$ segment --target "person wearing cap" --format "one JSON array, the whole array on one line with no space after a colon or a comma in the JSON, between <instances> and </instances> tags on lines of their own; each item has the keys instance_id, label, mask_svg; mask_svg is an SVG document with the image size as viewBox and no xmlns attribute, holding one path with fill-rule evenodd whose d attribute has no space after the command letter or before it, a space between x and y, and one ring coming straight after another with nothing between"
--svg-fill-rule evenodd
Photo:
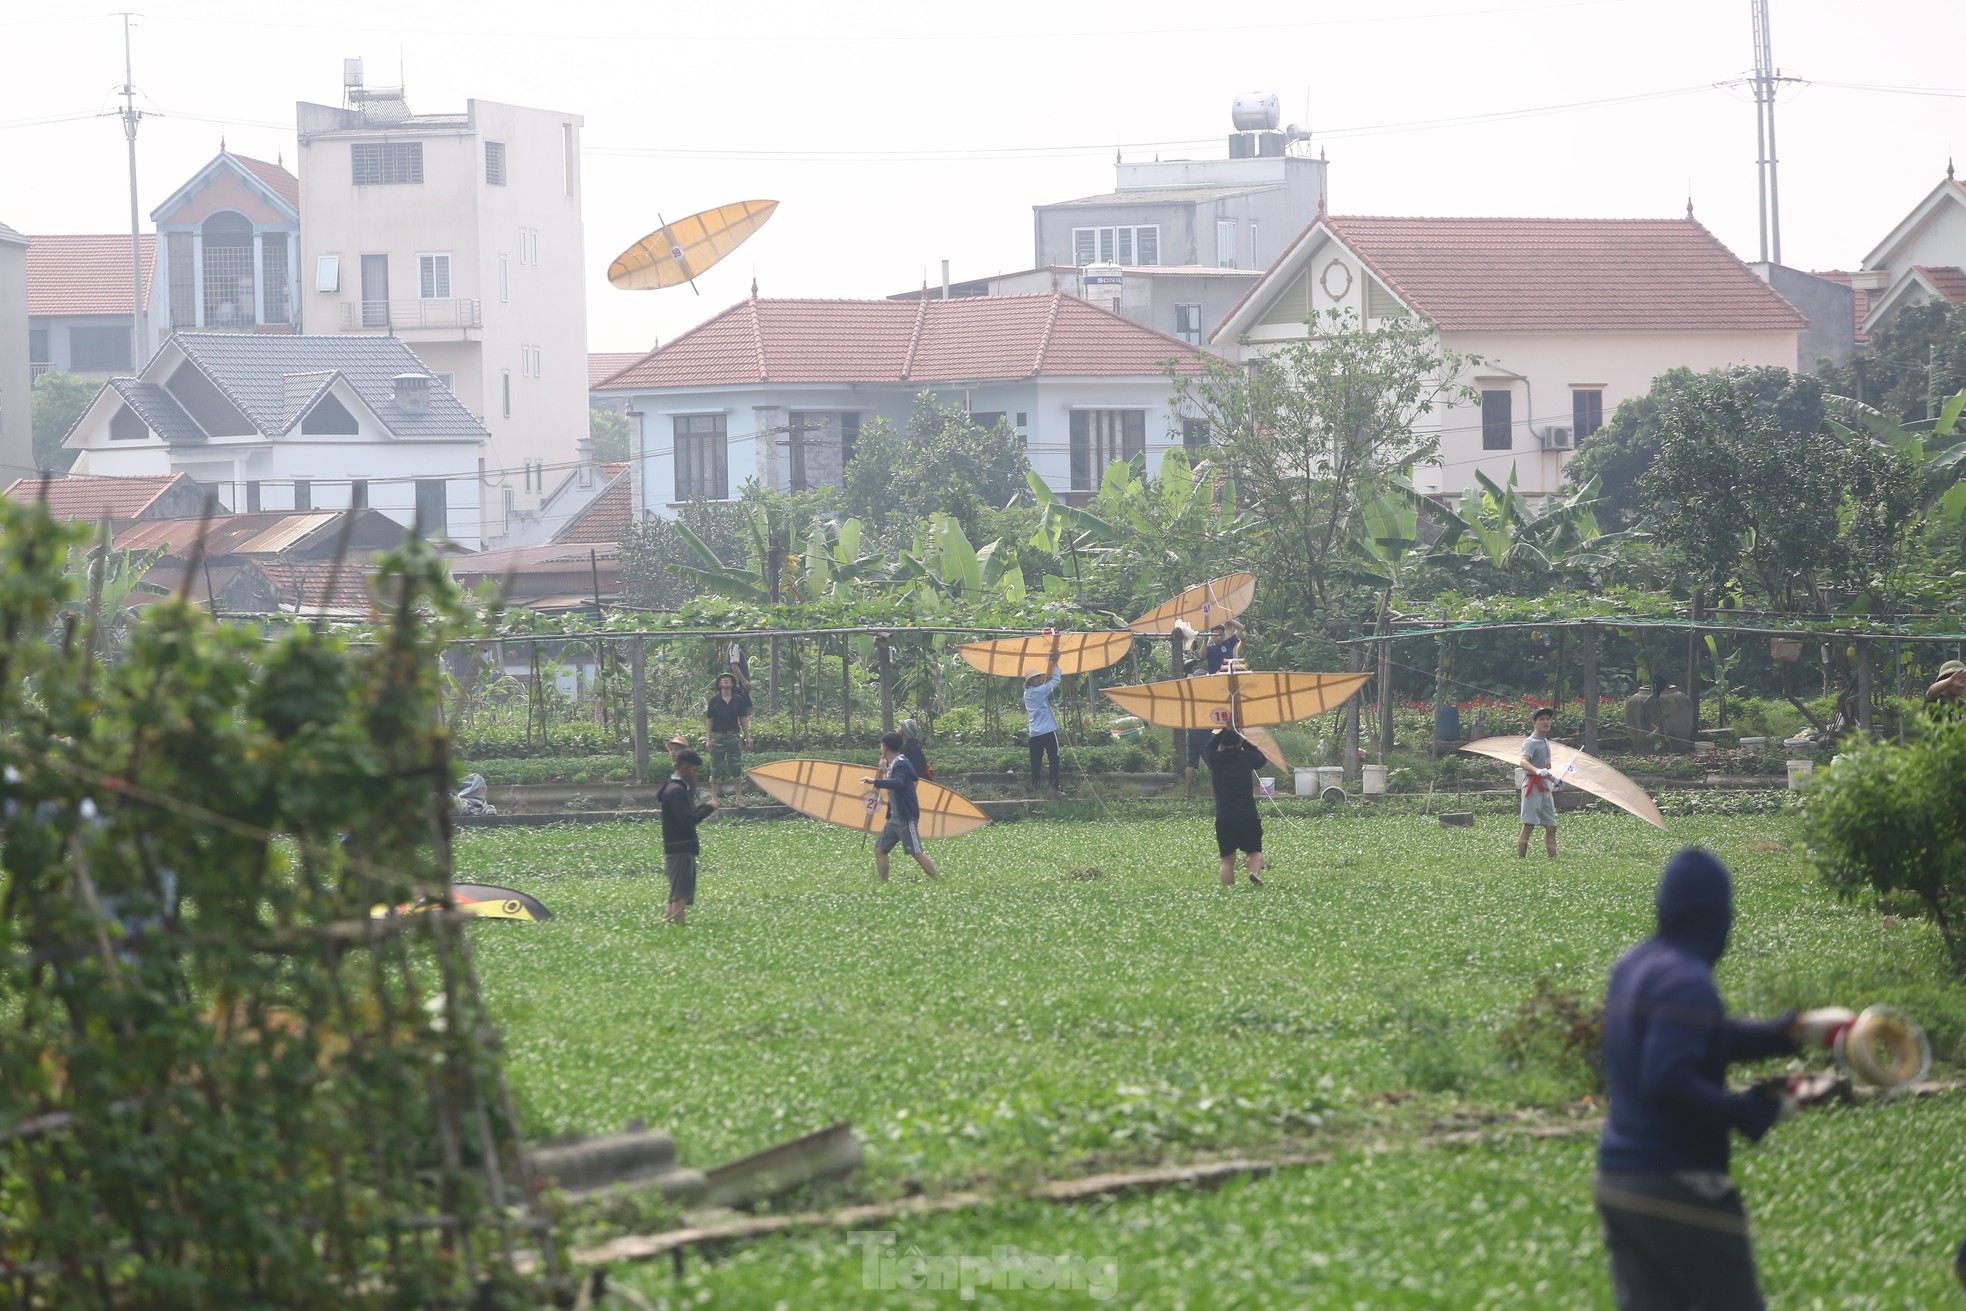
<instances>
[{"instance_id":1,"label":"person wearing cap","mask_svg":"<svg viewBox=\"0 0 1966 1311\"><path fill-rule=\"evenodd\" d=\"M1235 658L1244 632L1243 626L1236 620L1232 618L1214 625L1210 631L1210 640L1204 647L1203 655L1207 672L1213 674L1221 672L1226 663Z\"/></svg>"},{"instance_id":2,"label":"person wearing cap","mask_svg":"<svg viewBox=\"0 0 1966 1311\"><path fill-rule=\"evenodd\" d=\"M1730 873L1715 854L1689 847L1669 858L1655 896L1657 933L1622 956L1612 970L1604 1015L1604 1056L1609 1085L1609 1111L1600 1142L1593 1191L1609 1256L1615 1303L1623 1311L1705 1308L1752 1311L1762 1307L1746 1211L1729 1169L1732 1133L1758 1142L1774 1123L1793 1114L1800 1104L1786 1084L1730 1094L1725 1083L1728 1064L1792 1054L1805 1045L1831 1047L1855 1014L1845 1008L1826 1008L1759 1022L1729 1017L1712 972L1724 952L1734 917Z\"/></svg>"},{"instance_id":3,"label":"person wearing cap","mask_svg":"<svg viewBox=\"0 0 1966 1311\"><path fill-rule=\"evenodd\" d=\"M691 749L689 740L679 733L670 737L667 742L666 749L672 761L672 767L682 751ZM693 776L689 781L690 794L693 800L695 793L695 784Z\"/></svg>"},{"instance_id":4,"label":"person wearing cap","mask_svg":"<svg viewBox=\"0 0 1966 1311\"><path fill-rule=\"evenodd\" d=\"M1023 701L1027 712L1030 758L1031 790L1035 793L1039 787L1041 762L1048 760L1051 792L1058 793L1060 789L1058 724L1050 699L1063 680L1058 660L1059 640L1055 634L1046 667L1028 669L1024 681Z\"/></svg>"},{"instance_id":5,"label":"person wearing cap","mask_svg":"<svg viewBox=\"0 0 1966 1311\"><path fill-rule=\"evenodd\" d=\"M711 793L714 801L722 782L732 782L732 802L740 799L743 785L742 751L750 746L749 723L752 707L749 695L738 686L736 675L725 673L718 677L717 690L709 700L706 709L706 736L711 748L712 778Z\"/></svg>"},{"instance_id":6,"label":"person wearing cap","mask_svg":"<svg viewBox=\"0 0 1966 1311\"><path fill-rule=\"evenodd\" d=\"M917 723L913 718L900 720L896 726L903 739L901 753L909 762L918 778L925 779L932 777L932 771L927 762Z\"/></svg>"},{"instance_id":7,"label":"person wearing cap","mask_svg":"<svg viewBox=\"0 0 1966 1311\"><path fill-rule=\"evenodd\" d=\"M1234 886L1237 851L1244 853L1249 880L1256 887L1264 886L1259 876L1263 863L1261 818L1254 799L1254 774L1266 764L1262 752L1231 727L1215 731L1204 758L1210 770L1216 812L1215 823L1219 859L1218 876L1223 886Z\"/></svg>"},{"instance_id":8,"label":"person wearing cap","mask_svg":"<svg viewBox=\"0 0 1966 1311\"><path fill-rule=\"evenodd\" d=\"M1525 858L1532 833L1539 826L1544 829L1546 854L1553 859L1556 855L1557 818L1554 795L1555 782L1551 767L1550 732L1553 722L1553 710L1542 706L1533 713L1531 733L1523 743L1518 771L1518 784L1521 794L1518 859Z\"/></svg>"},{"instance_id":9,"label":"person wearing cap","mask_svg":"<svg viewBox=\"0 0 1966 1311\"><path fill-rule=\"evenodd\" d=\"M1925 695L1928 711L1934 718L1947 722L1960 718L1966 707L1962 702L1962 693L1966 693L1966 662L1954 659L1941 664L1938 680L1927 689Z\"/></svg>"}]
</instances>

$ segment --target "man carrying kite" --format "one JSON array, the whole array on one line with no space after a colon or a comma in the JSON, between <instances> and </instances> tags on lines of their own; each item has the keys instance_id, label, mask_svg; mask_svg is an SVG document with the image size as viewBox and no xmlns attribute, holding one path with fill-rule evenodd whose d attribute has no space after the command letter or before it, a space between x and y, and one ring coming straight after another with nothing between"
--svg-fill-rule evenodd
<instances>
[{"instance_id":1,"label":"man carrying kite","mask_svg":"<svg viewBox=\"0 0 1966 1311\"><path fill-rule=\"evenodd\" d=\"M1046 669L1032 669L1027 672L1023 697L1028 719L1031 789L1035 794L1039 785L1041 761L1048 759L1051 792L1060 792L1058 724L1050 699L1063 680L1059 664L1059 640L1055 633Z\"/></svg>"},{"instance_id":2,"label":"man carrying kite","mask_svg":"<svg viewBox=\"0 0 1966 1311\"><path fill-rule=\"evenodd\" d=\"M1204 647L1204 658L1207 674L1221 673L1226 663L1236 658L1244 632L1243 626L1236 620L1231 618L1214 625L1210 632L1210 640Z\"/></svg>"},{"instance_id":3,"label":"man carrying kite","mask_svg":"<svg viewBox=\"0 0 1966 1311\"><path fill-rule=\"evenodd\" d=\"M1546 853L1549 858L1555 858L1557 820L1554 791L1557 784L1552 773L1549 735L1553 721L1553 711L1548 707L1540 707L1532 715L1532 732L1523 743L1518 777L1521 783L1520 830L1518 842L1518 859L1525 858L1533 830L1539 826L1544 829Z\"/></svg>"},{"instance_id":4,"label":"man carrying kite","mask_svg":"<svg viewBox=\"0 0 1966 1311\"><path fill-rule=\"evenodd\" d=\"M1219 729L1204 757L1210 769L1215 802L1220 883L1225 886L1234 886L1237 851L1245 853L1249 882L1256 887L1264 886L1259 876L1263 864L1261 819L1254 800L1254 774L1266 765L1264 754L1232 728Z\"/></svg>"},{"instance_id":5,"label":"man carrying kite","mask_svg":"<svg viewBox=\"0 0 1966 1311\"><path fill-rule=\"evenodd\" d=\"M897 845L917 862L929 878L938 878L939 872L933 860L926 854L919 831L920 807L917 790L918 774L904 751L905 740L900 732L887 732L881 739L882 777L862 779L862 783L887 792L887 821L875 843L876 863L879 882L889 882L889 852Z\"/></svg>"}]
</instances>

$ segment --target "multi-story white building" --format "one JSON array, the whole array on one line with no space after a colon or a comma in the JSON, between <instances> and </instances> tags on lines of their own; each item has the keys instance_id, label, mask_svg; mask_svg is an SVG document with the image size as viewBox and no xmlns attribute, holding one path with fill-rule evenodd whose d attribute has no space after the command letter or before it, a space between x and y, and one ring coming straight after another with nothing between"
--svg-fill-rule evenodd
<instances>
[{"instance_id":1,"label":"multi-story white building","mask_svg":"<svg viewBox=\"0 0 1966 1311\"><path fill-rule=\"evenodd\" d=\"M33 470L31 427L27 253L29 244L26 238L0 221L0 479L25 476Z\"/></svg>"},{"instance_id":2,"label":"multi-story white building","mask_svg":"<svg viewBox=\"0 0 1966 1311\"><path fill-rule=\"evenodd\" d=\"M516 516L530 516L576 458L577 443L587 434L587 365L580 184L580 116L472 99L461 114L411 114L399 88L364 89L358 60L347 66L345 106L298 104L301 240L299 321L305 334L385 333L402 339L491 435L477 456L482 539L497 545Z\"/></svg>"}]
</instances>

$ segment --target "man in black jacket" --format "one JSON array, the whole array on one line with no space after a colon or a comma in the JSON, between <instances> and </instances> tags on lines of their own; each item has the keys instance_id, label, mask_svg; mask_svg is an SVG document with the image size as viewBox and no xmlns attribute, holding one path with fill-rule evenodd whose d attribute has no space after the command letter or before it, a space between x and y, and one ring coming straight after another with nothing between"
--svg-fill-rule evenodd
<instances>
[{"instance_id":1,"label":"man in black jacket","mask_svg":"<svg viewBox=\"0 0 1966 1311\"><path fill-rule=\"evenodd\" d=\"M675 754L673 775L659 790L657 799L660 812L665 858L665 872L669 882L668 923L683 925L686 907L693 904L700 844L697 827L718 808L715 800L696 804L693 789L702 760L696 751L686 748Z\"/></svg>"},{"instance_id":2,"label":"man in black jacket","mask_svg":"<svg viewBox=\"0 0 1966 1311\"><path fill-rule=\"evenodd\" d=\"M1234 886L1236 852L1245 852L1250 884L1261 887L1262 849L1262 827L1254 796L1254 775L1265 763L1265 756L1231 727L1219 730L1202 757L1210 770L1216 809L1216 833L1220 858L1219 877L1223 886Z\"/></svg>"},{"instance_id":3,"label":"man in black jacket","mask_svg":"<svg viewBox=\"0 0 1966 1311\"><path fill-rule=\"evenodd\" d=\"M1732 1133L1758 1142L1776 1121L1794 1113L1798 1099L1779 1085L1731 1094L1724 1083L1727 1064L1793 1053L1806 1044L1830 1045L1855 1016L1845 1008L1824 1008L1762 1022L1728 1017L1711 972L1726 948L1733 917L1730 874L1718 858L1704 849L1687 848L1668 861L1656 895L1658 932L1623 955L1612 972L1605 1009L1604 1048L1610 1095L1594 1188L1610 1258L1614 1296L1620 1311L1758 1311L1762 1306L1744 1206L1729 1170Z\"/></svg>"}]
</instances>

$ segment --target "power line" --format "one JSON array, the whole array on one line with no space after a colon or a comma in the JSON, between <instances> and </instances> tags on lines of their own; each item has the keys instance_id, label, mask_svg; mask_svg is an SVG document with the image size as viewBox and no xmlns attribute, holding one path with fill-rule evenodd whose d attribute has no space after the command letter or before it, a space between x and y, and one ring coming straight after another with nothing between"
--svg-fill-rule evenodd
<instances>
[{"instance_id":1,"label":"power line","mask_svg":"<svg viewBox=\"0 0 1966 1311\"><path fill-rule=\"evenodd\" d=\"M1153 28L1132 27L1079 30L989 31L973 27L947 32L900 32L834 31L789 33L760 29L727 33L621 29L601 31L386 27L353 23L309 22L188 15L158 15L152 20L170 23L367 33L385 30L392 35L435 36L453 40L466 37L535 42L543 40L604 42L611 44L653 42L668 46L684 43L755 45L761 43L892 44L995 41L1121 40L1134 38L1290 31L1409 22L1428 22L1619 5L1632 0L1548 0L1542 3L1298 20L1285 22Z\"/></svg>"}]
</instances>

